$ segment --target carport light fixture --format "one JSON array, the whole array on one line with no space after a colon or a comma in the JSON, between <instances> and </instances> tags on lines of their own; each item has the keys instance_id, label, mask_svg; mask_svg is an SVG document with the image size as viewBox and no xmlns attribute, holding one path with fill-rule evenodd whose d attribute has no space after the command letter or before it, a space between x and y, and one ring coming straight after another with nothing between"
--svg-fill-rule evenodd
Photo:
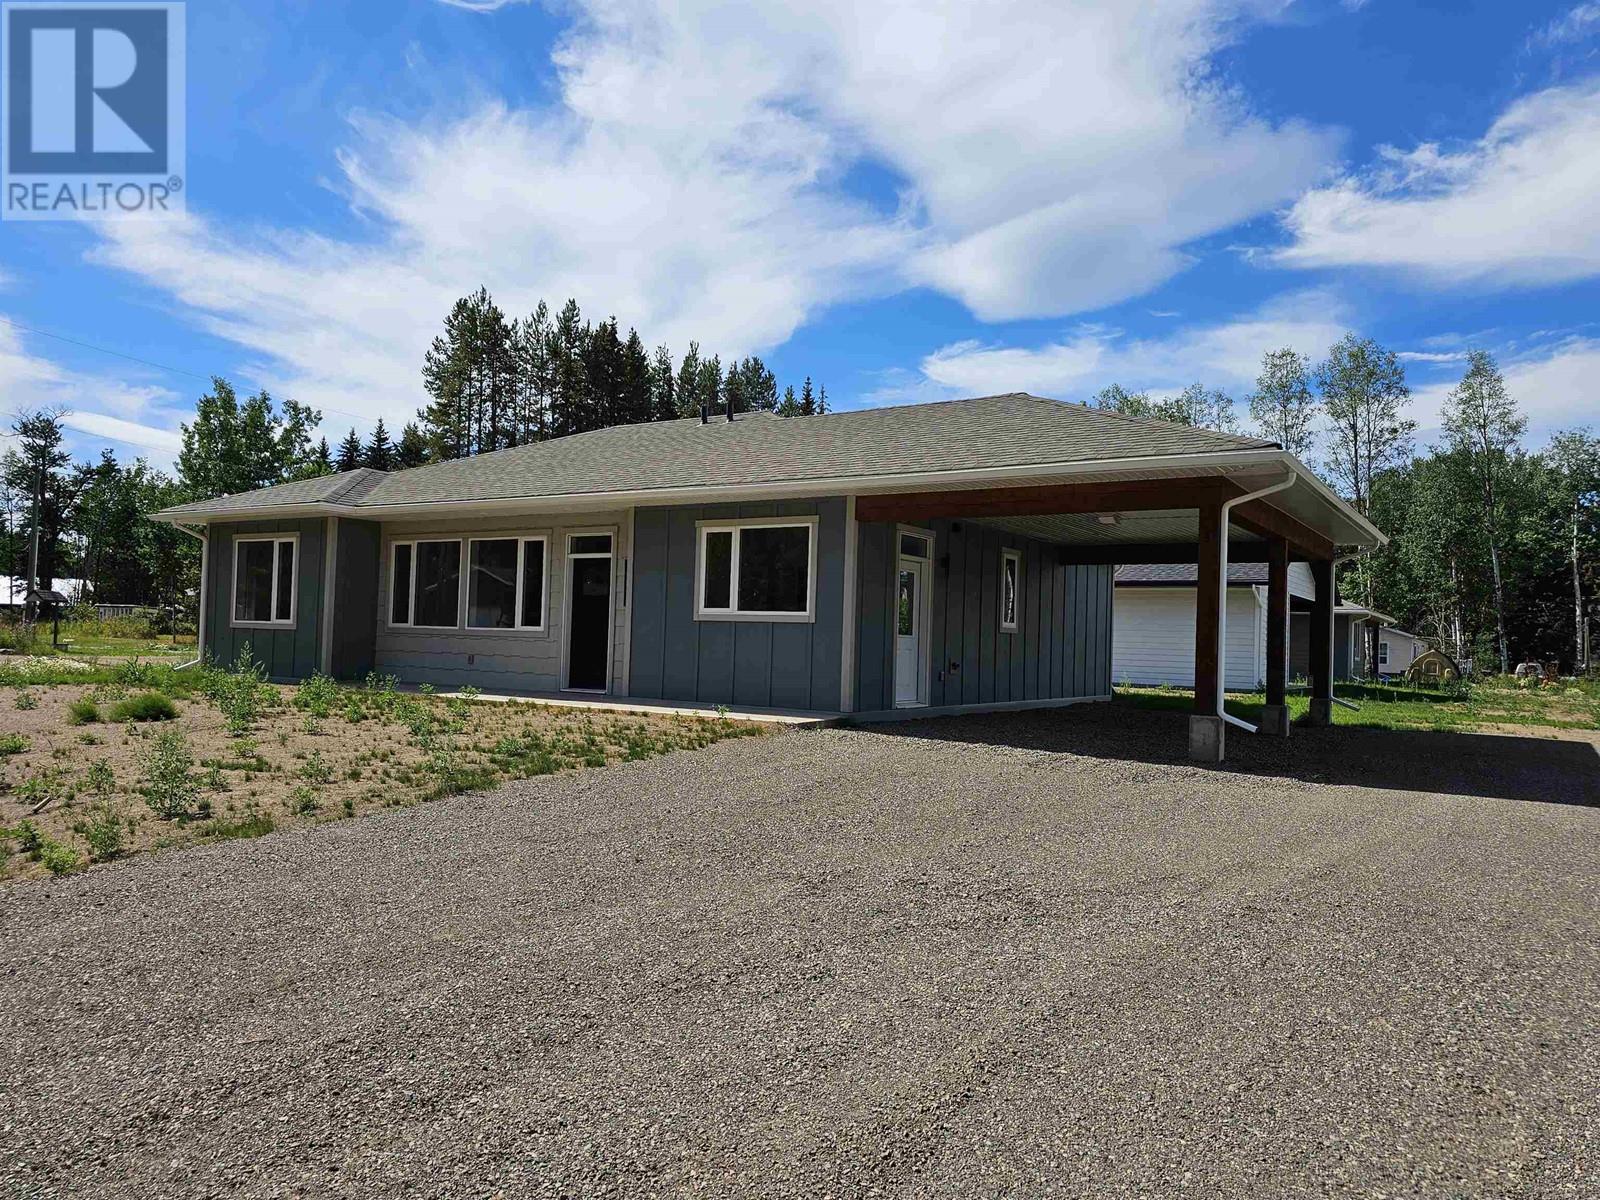
<instances>
[{"instance_id":1,"label":"carport light fixture","mask_svg":"<svg viewBox=\"0 0 1600 1200\"><path fill-rule=\"evenodd\" d=\"M1255 734L1259 727L1227 713L1225 709L1226 622L1229 557L1228 524L1232 509L1238 504L1257 500L1292 487L1299 475L1291 470L1287 478L1274 485L1227 500L1221 506L1219 520L1219 552L1217 636L1216 710L1221 719Z\"/></svg>"}]
</instances>

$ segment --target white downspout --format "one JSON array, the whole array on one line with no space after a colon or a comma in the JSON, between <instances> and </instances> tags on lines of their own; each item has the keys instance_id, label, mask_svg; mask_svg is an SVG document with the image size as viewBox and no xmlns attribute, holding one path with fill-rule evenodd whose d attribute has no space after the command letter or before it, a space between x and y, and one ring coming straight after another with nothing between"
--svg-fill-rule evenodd
<instances>
[{"instance_id":1,"label":"white downspout","mask_svg":"<svg viewBox=\"0 0 1600 1200\"><path fill-rule=\"evenodd\" d=\"M1268 487L1230 499L1222 504L1220 513L1217 652L1216 691L1215 701L1217 714L1226 722L1252 733L1258 732L1257 726L1228 714L1225 709L1226 661L1226 633L1229 554L1228 523L1231 512L1236 505L1263 498L1291 487L1298 480L1298 473L1292 471L1286 479Z\"/></svg>"},{"instance_id":2,"label":"white downspout","mask_svg":"<svg viewBox=\"0 0 1600 1200\"><path fill-rule=\"evenodd\" d=\"M196 658L176 665L171 669L180 670L197 665L204 660L205 646L207 595L207 587L210 564L208 526L199 526L200 532L188 526L173 521L173 527L199 540L202 545L202 562L198 601L198 610Z\"/></svg>"}]
</instances>

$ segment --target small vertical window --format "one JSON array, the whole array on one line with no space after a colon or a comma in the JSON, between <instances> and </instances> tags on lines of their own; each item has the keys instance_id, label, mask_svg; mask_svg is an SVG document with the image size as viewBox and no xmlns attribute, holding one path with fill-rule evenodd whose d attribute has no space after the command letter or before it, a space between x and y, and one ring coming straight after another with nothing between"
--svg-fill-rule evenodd
<instances>
[{"instance_id":1,"label":"small vertical window","mask_svg":"<svg viewBox=\"0 0 1600 1200\"><path fill-rule=\"evenodd\" d=\"M705 533L704 572L702 608L709 611L725 611L731 608L732 584L733 530L712 530Z\"/></svg>"},{"instance_id":2,"label":"small vertical window","mask_svg":"<svg viewBox=\"0 0 1600 1200\"><path fill-rule=\"evenodd\" d=\"M277 542L277 571L275 601L273 617L275 621L288 623L293 617L295 542L290 539Z\"/></svg>"},{"instance_id":3,"label":"small vertical window","mask_svg":"<svg viewBox=\"0 0 1600 1200\"><path fill-rule=\"evenodd\" d=\"M467 626L471 628L512 628L516 621L517 605L519 541L514 538L500 539L472 539L469 545Z\"/></svg>"},{"instance_id":4,"label":"small vertical window","mask_svg":"<svg viewBox=\"0 0 1600 1200\"><path fill-rule=\"evenodd\" d=\"M521 589L519 625L524 628L543 629L545 622L545 539L525 539L522 543Z\"/></svg>"},{"instance_id":5,"label":"small vertical window","mask_svg":"<svg viewBox=\"0 0 1600 1200\"><path fill-rule=\"evenodd\" d=\"M413 546L409 543L396 543L393 548L393 568L391 578L391 625L409 625L411 620L412 568Z\"/></svg>"},{"instance_id":6,"label":"small vertical window","mask_svg":"<svg viewBox=\"0 0 1600 1200\"><path fill-rule=\"evenodd\" d=\"M413 624L418 627L459 628L462 547L459 540L446 541L419 541L415 543L414 558Z\"/></svg>"},{"instance_id":7,"label":"small vertical window","mask_svg":"<svg viewBox=\"0 0 1600 1200\"><path fill-rule=\"evenodd\" d=\"M1001 589L1000 600L1000 628L1002 632L1016 632L1018 628L1018 617L1021 557L1019 551L1007 549L1002 551Z\"/></svg>"}]
</instances>

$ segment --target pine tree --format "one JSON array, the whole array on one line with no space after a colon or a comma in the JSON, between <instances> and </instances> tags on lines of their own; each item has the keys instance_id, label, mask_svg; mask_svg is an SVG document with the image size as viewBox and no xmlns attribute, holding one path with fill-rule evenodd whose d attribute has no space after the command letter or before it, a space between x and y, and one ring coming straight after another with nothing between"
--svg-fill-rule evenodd
<instances>
[{"instance_id":1,"label":"pine tree","mask_svg":"<svg viewBox=\"0 0 1600 1200\"><path fill-rule=\"evenodd\" d=\"M719 356L714 356L710 359L701 361L697 389L701 403L705 405L710 413L726 415L719 406L724 398L724 381Z\"/></svg>"},{"instance_id":2,"label":"pine tree","mask_svg":"<svg viewBox=\"0 0 1600 1200\"><path fill-rule=\"evenodd\" d=\"M636 330L630 328L629 335L623 344L619 396L620 423L635 424L651 421L654 415L651 360Z\"/></svg>"},{"instance_id":3,"label":"pine tree","mask_svg":"<svg viewBox=\"0 0 1600 1200\"><path fill-rule=\"evenodd\" d=\"M341 473L357 469L363 465L364 453L361 441L354 428L351 429L340 445L336 461L337 470Z\"/></svg>"},{"instance_id":4,"label":"pine tree","mask_svg":"<svg viewBox=\"0 0 1600 1200\"><path fill-rule=\"evenodd\" d=\"M796 396L793 385L785 386L783 397L776 410L779 416L786 418L796 417L801 415L800 403Z\"/></svg>"},{"instance_id":5,"label":"pine tree","mask_svg":"<svg viewBox=\"0 0 1600 1200\"><path fill-rule=\"evenodd\" d=\"M408 422L403 428L396 452L397 468L408 469L424 465L428 460L428 442L416 422ZM325 439L321 448L324 456L328 453Z\"/></svg>"},{"instance_id":6,"label":"pine tree","mask_svg":"<svg viewBox=\"0 0 1600 1200\"><path fill-rule=\"evenodd\" d=\"M513 398L513 444L524 444L543 440L549 436L549 407L551 390L550 351L551 325L547 305L541 299L533 314L512 326L511 353L514 365Z\"/></svg>"},{"instance_id":7,"label":"pine tree","mask_svg":"<svg viewBox=\"0 0 1600 1200\"><path fill-rule=\"evenodd\" d=\"M677 411L681 417L696 417L702 415L702 407L705 403L701 396L700 389L702 374L698 342L691 341L677 376Z\"/></svg>"},{"instance_id":8,"label":"pine tree","mask_svg":"<svg viewBox=\"0 0 1600 1200\"><path fill-rule=\"evenodd\" d=\"M1314 443L1312 429L1318 406L1310 385L1309 362L1291 347L1265 353L1255 389L1249 400L1250 411L1265 437L1301 459L1308 459Z\"/></svg>"},{"instance_id":9,"label":"pine tree","mask_svg":"<svg viewBox=\"0 0 1600 1200\"><path fill-rule=\"evenodd\" d=\"M446 319L444 333L435 338L424 359L424 386L434 401L419 414L438 459L458 458L511 444L510 420L515 369L510 330L500 309L495 305L484 287L457 301Z\"/></svg>"},{"instance_id":10,"label":"pine tree","mask_svg":"<svg viewBox=\"0 0 1600 1200\"><path fill-rule=\"evenodd\" d=\"M614 317L595 326L589 332L582 359L585 379L585 398L571 432L585 432L624 423L621 400L624 351Z\"/></svg>"},{"instance_id":11,"label":"pine tree","mask_svg":"<svg viewBox=\"0 0 1600 1200\"><path fill-rule=\"evenodd\" d=\"M384 420L380 417L377 422L363 455L363 465L377 470L388 471L395 468L395 448L386 428Z\"/></svg>"},{"instance_id":12,"label":"pine tree","mask_svg":"<svg viewBox=\"0 0 1600 1200\"><path fill-rule=\"evenodd\" d=\"M561 437L590 428L585 420L590 397L585 372L585 350L592 331L583 321L576 299L569 299L553 323L548 344L551 375L550 414L550 437Z\"/></svg>"},{"instance_id":13,"label":"pine tree","mask_svg":"<svg viewBox=\"0 0 1600 1200\"><path fill-rule=\"evenodd\" d=\"M1505 590L1502 572L1500 533L1503 523L1501 482L1509 460L1528 424L1509 394L1492 355L1476 349L1469 353L1469 369L1460 384L1449 393L1442 411L1443 425L1450 447L1468 463L1478 489L1483 524L1491 566L1497 647L1502 675L1510 669L1505 617Z\"/></svg>"},{"instance_id":14,"label":"pine tree","mask_svg":"<svg viewBox=\"0 0 1600 1200\"><path fill-rule=\"evenodd\" d=\"M812 380L809 375L804 378L799 405L800 415L805 416L815 415L817 411L816 401L814 396Z\"/></svg>"},{"instance_id":15,"label":"pine tree","mask_svg":"<svg viewBox=\"0 0 1600 1200\"><path fill-rule=\"evenodd\" d=\"M665 344L657 347L650 366L650 381L652 412L652 419L658 421L673 420L679 417L676 393L676 380L671 353Z\"/></svg>"},{"instance_id":16,"label":"pine tree","mask_svg":"<svg viewBox=\"0 0 1600 1200\"><path fill-rule=\"evenodd\" d=\"M305 471L305 477L319 477L335 473L335 469L327 439L322 437L309 458Z\"/></svg>"},{"instance_id":17,"label":"pine tree","mask_svg":"<svg viewBox=\"0 0 1600 1200\"><path fill-rule=\"evenodd\" d=\"M819 388L816 413L818 415L826 415L829 411L826 386L822 384Z\"/></svg>"}]
</instances>

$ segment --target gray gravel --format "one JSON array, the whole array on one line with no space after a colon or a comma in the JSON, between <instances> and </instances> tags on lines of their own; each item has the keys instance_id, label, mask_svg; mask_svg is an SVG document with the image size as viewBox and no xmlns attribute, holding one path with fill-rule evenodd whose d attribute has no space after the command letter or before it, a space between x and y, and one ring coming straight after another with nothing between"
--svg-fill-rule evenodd
<instances>
[{"instance_id":1,"label":"gray gravel","mask_svg":"<svg viewBox=\"0 0 1600 1200\"><path fill-rule=\"evenodd\" d=\"M1528 739L1298 730L1290 746L1235 739L1235 762L1218 771L1181 764L1182 717L1088 708L872 730L797 731L248 842L138 858L69 880L0 890L0 1196L426 1196L598 1194L1594 1196L1600 1066L1600 821L1596 745Z\"/></svg>"}]
</instances>

